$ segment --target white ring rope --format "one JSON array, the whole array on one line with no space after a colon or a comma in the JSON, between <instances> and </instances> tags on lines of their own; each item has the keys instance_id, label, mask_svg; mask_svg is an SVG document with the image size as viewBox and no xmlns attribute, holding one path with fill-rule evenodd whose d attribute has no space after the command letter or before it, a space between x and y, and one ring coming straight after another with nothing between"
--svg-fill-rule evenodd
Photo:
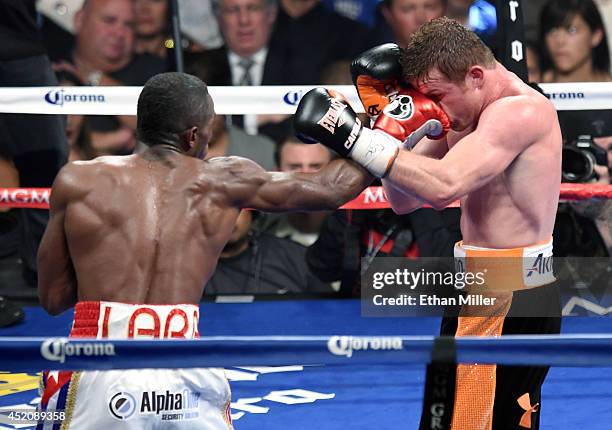
<instances>
[{"instance_id":1,"label":"white ring rope","mask_svg":"<svg viewBox=\"0 0 612 430\"><path fill-rule=\"evenodd\" d=\"M7 113L93 115L135 115L138 96L143 87L26 87L0 88L0 112ZM212 86L209 90L215 102L215 109L218 114L293 114L301 96L314 86L254 86L228 87ZM593 110L612 109L612 85L607 83L539 84L558 110ZM348 98L355 111L363 113L363 108L357 96L355 88L349 84L341 86L326 86L340 92Z\"/></svg>"}]
</instances>

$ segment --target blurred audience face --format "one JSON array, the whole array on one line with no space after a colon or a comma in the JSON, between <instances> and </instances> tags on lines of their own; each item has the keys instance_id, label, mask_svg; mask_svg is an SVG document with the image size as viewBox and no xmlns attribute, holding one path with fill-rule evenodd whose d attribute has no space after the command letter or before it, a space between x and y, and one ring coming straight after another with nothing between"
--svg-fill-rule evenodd
<instances>
[{"instance_id":1,"label":"blurred audience face","mask_svg":"<svg viewBox=\"0 0 612 430\"><path fill-rule=\"evenodd\" d=\"M579 68L586 63L591 61L592 51L602 40L602 30L599 29L593 32L581 16L574 16L570 23L567 27L559 27L551 29L546 35L545 43L554 65L555 69L562 73L569 73Z\"/></svg>"},{"instance_id":2,"label":"blurred audience face","mask_svg":"<svg viewBox=\"0 0 612 430\"><path fill-rule=\"evenodd\" d=\"M229 49L241 57L247 57L254 54L266 46L270 37L276 17L276 5L270 1L264 0L220 0L216 9L220 29L226 44Z\"/></svg>"},{"instance_id":3,"label":"blurred audience face","mask_svg":"<svg viewBox=\"0 0 612 430\"><path fill-rule=\"evenodd\" d=\"M75 28L77 43L77 50L80 55L89 58L96 63L101 62L111 65L123 66L130 61L133 49L135 20L132 0L88 0L83 7L75 16Z\"/></svg>"},{"instance_id":4,"label":"blurred audience face","mask_svg":"<svg viewBox=\"0 0 612 430\"><path fill-rule=\"evenodd\" d=\"M607 40L601 15L595 3L591 0L549 0L544 6L540 14L540 40L544 47L541 60L543 76L543 80L547 82L571 82L609 80L610 57Z\"/></svg>"},{"instance_id":5,"label":"blurred audience face","mask_svg":"<svg viewBox=\"0 0 612 430\"><path fill-rule=\"evenodd\" d=\"M539 63L539 56L536 50L531 46L526 46L526 54L528 77L528 81L537 83L541 82L541 71Z\"/></svg>"},{"instance_id":6,"label":"blurred audience face","mask_svg":"<svg viewBox=\"0 0 612 430\"><path fill-rule=\"evenodd\" d=\"M316 172L331 161L331 152L324 146L320 144L305 144L300 142L288 141L283 144L280 150L279 159L279 170L289 172Z\"/></svg>"},{"instance_id":7,"label":"blurred audience face","mask_svg":"<svg viewBox=\"0 0 612 430\"><path fill-rule=\"evenodd\" d=\"M443 0L388 0L389 2L382 7L382 12L387 22L391 28L399 45L405 45L410 35L416 31L420 26L436 18L443 16L445 12L445 5Z\"/></svg>"},{"instance_id":8,"label":"blurred audience face","mask_svg":"<svg viewBox=\"0 0 612 430\"><path fill-rule=\"evenodd\" d=\"M163 35L167 32L168 16L168 0L134 0L134 7L136 20L135 33L138 38L150 38Z\"/></svg>"}]
</instances>

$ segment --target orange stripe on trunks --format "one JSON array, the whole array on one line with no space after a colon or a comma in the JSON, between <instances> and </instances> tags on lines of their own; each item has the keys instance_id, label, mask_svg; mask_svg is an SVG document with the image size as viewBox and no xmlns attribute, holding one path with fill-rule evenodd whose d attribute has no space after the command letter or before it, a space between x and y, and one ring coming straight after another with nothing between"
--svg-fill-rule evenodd
<instances>
[{"instance_id":1,"label":"orange stripe on trunks","mask_svg":"<svg viewBox=\"0 0 612 430\"><path fill-rule=\"evenodd\" d=\"M470 293L476 293L495 298L494 305L487 307L485 315L481 306L463 305L458 318L458 324L455 336L501 336L505 319L512 302L512 291L531 287L531 281L525 278L525 264L532 264L531 260L524 260L541 254L545 256L552 255L552 240L528 248L492 249L465 246L460 241L455 247L455 257L461 260L466 272L474 273L486 269L485 285L469 289ZM496 381L496 365L484 365L475 363L457 365L455 401L451 425L451 430L492 430L493 408L495 399ZM548 274L544 274L537 282L548 283Z\"/></svg>"}]
</instances>

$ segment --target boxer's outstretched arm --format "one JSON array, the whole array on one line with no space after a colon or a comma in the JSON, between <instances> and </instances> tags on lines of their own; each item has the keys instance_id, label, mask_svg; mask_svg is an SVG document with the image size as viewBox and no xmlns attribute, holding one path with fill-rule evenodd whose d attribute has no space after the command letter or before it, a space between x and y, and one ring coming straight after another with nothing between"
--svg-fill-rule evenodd
<instances>
[{"instance_id":1,"label":"boxer's outstretched arm","mask_svg":"<svg viewBox=\"0 0 612 430\"><path fill-rule=\"evenodd\" d=\"M209 161L223 167L228 177L224 186L224 193L229 197L231 206L250 208L272 212L333 210L356 197L372 182L373 178L366 170L349 160L334 160L317 172L311 173L289 172L268 172L252 161L238 157L223 157Z\"/></svg>"},{"instance_id":2,"label":"boxer's outstretched arm","mask_svg":"<svg viewBox=\"0 0 612 430\"><path fill-rule=\"evenodd\" d=\"M50 217L38 251L38 292L41 305L48 312L53 315L57 315L75 304L77 300L77 288L74 270L69 253L64 228L66 210L71 180L70 166L66 166L59 173L53 185L50 201Z\"/></svg>"}]
</instances>

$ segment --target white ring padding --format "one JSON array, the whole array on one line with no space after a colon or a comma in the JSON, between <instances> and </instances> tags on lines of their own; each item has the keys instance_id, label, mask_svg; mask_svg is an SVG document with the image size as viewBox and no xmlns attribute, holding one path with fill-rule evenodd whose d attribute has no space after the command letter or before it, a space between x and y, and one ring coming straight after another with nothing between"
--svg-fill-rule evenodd
<instances>
[{"instance_id":1,"label":"white ring padding","mask_svg":"<svg viewBox=\"0 0 612 430\"><path fill-rule=\"evenodd\" d=\"M24 87L0 88L0 112L6 113L107 115L135 115L138 97L142 87ZM217 114L293 114L302 95L315 86L261 86L221 87L210 87L210 92L215 102L215 109ZM554 104L557 110L593 110L612 109L612 83L539 84ZM353 85L327 86L345 95L356 112L362 113L364 110Z\"/></svg>"}]
</instances>

